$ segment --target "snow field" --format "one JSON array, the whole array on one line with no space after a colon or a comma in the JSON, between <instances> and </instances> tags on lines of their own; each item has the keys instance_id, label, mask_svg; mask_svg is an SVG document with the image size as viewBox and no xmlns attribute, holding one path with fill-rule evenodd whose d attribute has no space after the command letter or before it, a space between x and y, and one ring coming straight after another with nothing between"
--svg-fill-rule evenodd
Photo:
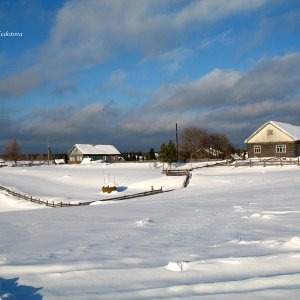
<instances>
[{"instance_id":1,"label":"snow field","mask_svg":"<svg viewBox=\"0 0 300 300\"><path fill-rule=\"evenodd\" d=\"M20 204L23 210L2 209L0 223L0 277L2 281L1 297L7 293L21 299L30 287L45 299L233 299L298 299L300 292L300 234L299 167L219 167L194 170L188 188L181 188L183 177L168 177L146 166L136 165L117 164L105 166L105 170L123 180L127 193L137 188L130 188L141 181L139 188L159 178L166 180L165 185L175 187L176 191L118 202L105 202L101 205L82 207L33 210L21 201L1 194L0 201L2 207L9 203ZM25 190L23 183L33 177L43 183L39 193L53 189L51 195L58 196L63 185L57 183L63 174L68 174L72 177L85 178L79 186L73 185L64 196L77 200L85 181L90 185L90 179L103 171L104 166L75 166L74 170L52 166L39 172L39 177L29 168L20 182L11 169L1 170L0 180L21 191L28 193L35 191L33 186ZM17 278L19 286L12 287L6 283L12 278ZM91 193L86 196L88 201L94 197Z\"/></svg>"},{"instance_id":2,"label":"snow field","mask_svg":"<svg viewBox=\"0 0 300 300\"><path fill-rule=\"evenodd\" d=\"M17 192L45 200L57 202L75 203L80 202L93 201L110 197L149 191L153 188L166 190L181 187L183 182L183 178L174 177L169 179L161 172L162 168L154 168L152 164L131 163L121 164L113 164L109 165L102 163L101 164L79 165L65 165L51 166L29 167L3 168L2 170L1 184L10 189ZM110 194L102 193L102 186L115 185L118 187L118 192L113 192ZM17 184L13 183L17 180Z\"/></svg>"}]
</instances>

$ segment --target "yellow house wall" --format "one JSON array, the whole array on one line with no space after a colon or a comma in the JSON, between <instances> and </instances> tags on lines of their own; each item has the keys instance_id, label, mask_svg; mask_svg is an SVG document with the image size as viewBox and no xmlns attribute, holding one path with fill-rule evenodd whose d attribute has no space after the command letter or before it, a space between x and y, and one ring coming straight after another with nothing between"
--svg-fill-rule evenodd
<instances>
[{"instance_id":1,"label":"yellow house wall","mask_svg":"<svg viewBox=\"0 0 300 300\"><path fill-rule=\"evenodd\" d=\"M268 124L260 131L249 140L248 143L255 143L282 142L291 142L294 140L293 139L283 132L278 129L273 125L272 124ZM268 135L268 130L273 130L273 134L272 135Z\"/></svg>"}]
</instances>

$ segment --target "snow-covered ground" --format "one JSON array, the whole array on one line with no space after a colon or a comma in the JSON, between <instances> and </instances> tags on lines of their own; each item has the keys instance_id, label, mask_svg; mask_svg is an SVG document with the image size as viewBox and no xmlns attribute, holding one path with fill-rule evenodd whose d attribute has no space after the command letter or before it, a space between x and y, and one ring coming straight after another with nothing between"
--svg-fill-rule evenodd
<instances>
[{"instance_id":1,"label":"snow-covered ground","mask_svg":"<svg viewBox=\"0 0 300 300\"><path fill-rule=\"evenodd\" d=\"M148 191L152 188L166 190L180 187L182 184L182 178L174 177L172 178L162 175L162 166L154 167L154 163L129 163L113 164L97 163L99 164L79 165L67 165L28 167L20 167L2 168L2 173L0 185L4 186L17 192L45 200L57 202L82 202L91 201L124 195ZM102 186L115 185L118 187L118 192L102 194Z\"/></svg>"},{"instance_id":2,"label":"snow-covered ground","mask_svg":"<svg viewBox=\"0 0 300 300\"><path fill-rule=\"evenodd\" d=\"M256 167L221 167L194 169L188 187L182 188L184 177L167 177L151 164L134 164L122 163L107 165L103 164L0 168L0 185L25 194L48 200L73 202L97 200L112 197L99 191L104 184L116 184L120 190L112 196L148 191L151 187L176 190L170 192L122 201L95 202L96 205L66 208L50 208L14 198L1 191L0 196L0 299L200 299L299 299L300 291L300 198L299 188L300 166Z\"/></svg>"}]
</instances>

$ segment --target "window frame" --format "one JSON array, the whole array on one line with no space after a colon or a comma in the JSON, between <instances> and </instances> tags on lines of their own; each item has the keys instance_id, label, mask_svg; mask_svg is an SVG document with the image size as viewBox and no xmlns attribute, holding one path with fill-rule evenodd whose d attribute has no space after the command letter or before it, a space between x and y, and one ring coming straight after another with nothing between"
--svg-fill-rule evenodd
<instances>
[{"instance_id":1,"label":"window frame","mask_svg":"<svg viewBox=\"0 0 300 300\"><path fill-rule=\"evenodd\" d=\"M275 149L276 147L276 153L281 153L279 154L283 153L286 153L286 144L276 144Z\"/></svg>"},{"instance_id":2,"label":"window frame","mask_svg":"<svg viewBox=\"0 0 300 300\"><path fill-rule=\"evenodd\" d=\"M254 150L254 154L261 154L261 145L254 145L253 152Z\"/></svg>"}]
</instances>

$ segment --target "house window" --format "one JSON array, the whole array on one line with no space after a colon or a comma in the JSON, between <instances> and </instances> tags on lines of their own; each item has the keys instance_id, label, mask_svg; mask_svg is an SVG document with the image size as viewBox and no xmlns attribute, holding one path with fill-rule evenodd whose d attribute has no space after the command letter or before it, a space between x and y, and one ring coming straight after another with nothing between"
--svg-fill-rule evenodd
<instances>
[{"instance_id":1,"label":"house window","mask_svg":"<svg viewBox=\"0 0 300 300\"><path fill-rule=\"evenodd\" d=\"M271 129L269 130L267 130L267 134L268 136L273 135L273 130Z\"/></svg>"},{"instance_id":2,"label":"house window","mask_svg":"<svg viewBox=\"0 0 300 300\"><path fill-rule=\"evenodd\" d=\"M254 148L254 153L256 154L260 154L261 152L261 145L255 145Z\"/></svg>"},{"instance_id":3,"label":"house window","mask_svg":"<svg viewBox=\"0 0 300 300\"><path fill-rule=\"evenodd\" d=\"M281 145L283 144L279 145L276 145L276 153L286 153L286 145Z\"/></svg>"}]
</instances>

